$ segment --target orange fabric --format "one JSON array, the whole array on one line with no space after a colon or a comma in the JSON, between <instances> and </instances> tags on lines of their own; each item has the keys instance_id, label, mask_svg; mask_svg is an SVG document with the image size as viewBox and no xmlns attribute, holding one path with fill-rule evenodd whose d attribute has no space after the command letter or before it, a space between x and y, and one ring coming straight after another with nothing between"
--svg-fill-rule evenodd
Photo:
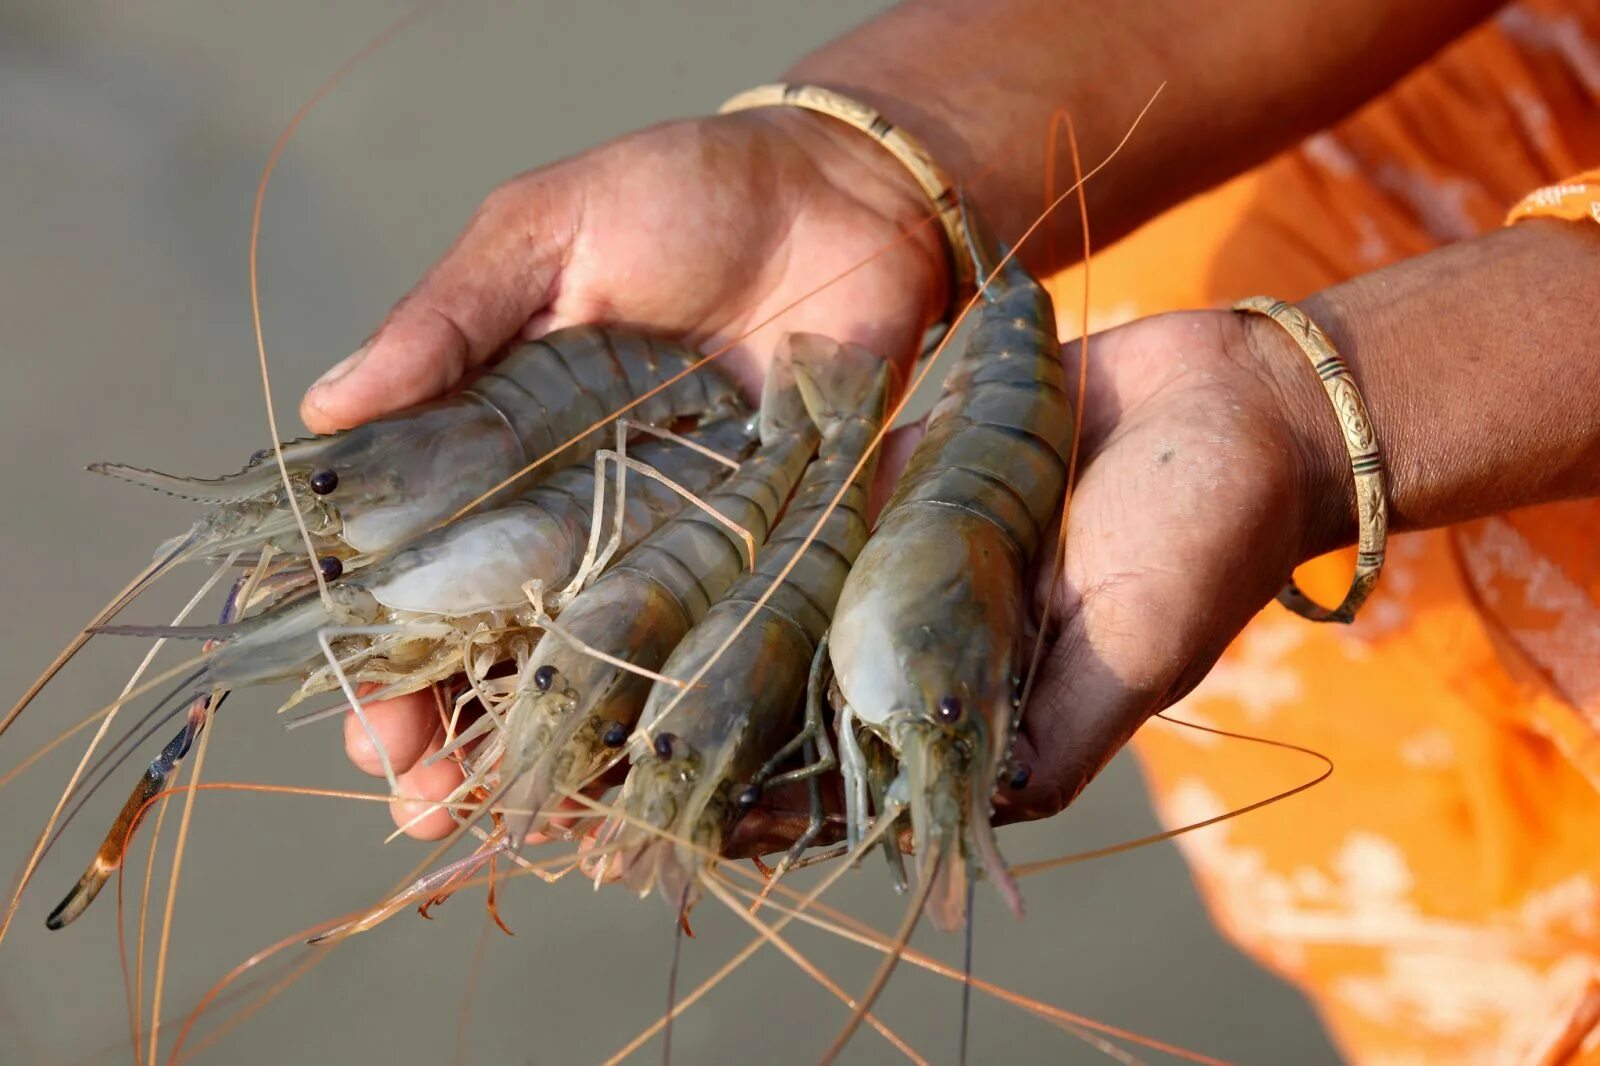
<instances>
[{"instance_id":1,"label":"orange fabric","mask_svg":"<svg viewBox=\"0 0 1600 1066\"><path fill-rule=\"evenodd\" d=\"M1600 541L1600 500L1520 510L1448 530L1391 537L1384 580L1352 627L1313 625L1269 605L1174 715L1221 728L1291 740L1328 754L1338 767L1325 785L1270 808L1179 838L1199 886L1220 926L1244 948L1305 990L1349 1060L1374 1063L1600 1063ZM1528 191L1600 163L1600 0L1531 0L1511 6L1354 117L1250 174L1170 213L1094 260L1093 328L1168 309L1221 306L1259 291L1292 300L1361 272L1494 228ZM1186 824L1267 796L1315 773L1310 760L1153 721L1134 741L1159 811L1169 824ZM1311 562L1299 576L1310 594L1337 597L1350 577L1354 551ZM1062 308L1076 308L1081 281L1063 275L1056 288Z\"/></svg>"},{"instance_id":2,"label":"orange fabric","mask_svg":"<svg viewBox=\"0 0 1600 1066\"><path fill-rule=\"evenodd\" d=\"M1591 220L1600 223L1600 169L1584 172L1530 193L1508 212L1507 224L1531 218L1553 218L1565 220Z\"/></svg>"}]
</instances>

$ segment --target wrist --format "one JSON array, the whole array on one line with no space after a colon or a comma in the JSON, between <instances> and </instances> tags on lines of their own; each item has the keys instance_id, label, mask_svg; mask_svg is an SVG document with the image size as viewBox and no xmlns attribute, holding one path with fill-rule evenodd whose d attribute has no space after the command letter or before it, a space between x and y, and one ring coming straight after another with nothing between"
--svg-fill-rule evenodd
<instances>
[{"instance_id":1,"label":"wrist","mask_svg":"<svg viewBox=\"0 0 1600 1066\"><path fill-rule=\"evenodd\" d=\"M1297 563L1357 542L1358 518L1351 462L1339 421L1320 378L1295 340L1279 323L1260 315L1234 313L1238 351L1275 398L1298 503L1300 538ZM1314 298L1298 305L1327 335L1350 367L1359 388L1363 383L1360 369L1352 363L1335 320Z\"/></svg>"}]
</instances>

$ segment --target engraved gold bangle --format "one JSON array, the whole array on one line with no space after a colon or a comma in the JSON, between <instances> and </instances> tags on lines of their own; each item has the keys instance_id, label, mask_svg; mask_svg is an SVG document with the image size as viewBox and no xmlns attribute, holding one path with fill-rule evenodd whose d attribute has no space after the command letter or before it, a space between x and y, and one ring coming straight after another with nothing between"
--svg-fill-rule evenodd
<instances>
[{"instance_id":1,"label":"engraved gold bangle","mask_svg":"<svg viewBox=\"0 0 1600 1066\"><path fill-rule=\"evenodd\" d=\"M1324 608L1307 597L1291 579L1276 599L1287 608L1312 621L1349 623L1376 585L1384 563L1388 525L1383 461L1370 417L1350 371L1325 334L1298 307L1270 297L1256 296L1235 303L1234 311L1264 315L1285 329L1306 355L1332 403L1350 458L1354 478L1359 530L1356 570L1348 593L1335 609Z\"/></svg>"},{"instance_id":2,"label":"engraved gold bangle","mask_svg":"<svg viewBox=\"0 0 1600 1066\"><path fill-rule=\"evenodd\" d=\"M795 107L827 115L868 135L885 148L911 175L932 204L945 236L955 284L951 302L959 301L974 285L974 268L968 257L964 225L955 186L920 143L870 106L842 94L815 85L776 83L751 88L727 100L718 110L723 114L750 109L779 106Z\"/></svg>"}]
</instances>

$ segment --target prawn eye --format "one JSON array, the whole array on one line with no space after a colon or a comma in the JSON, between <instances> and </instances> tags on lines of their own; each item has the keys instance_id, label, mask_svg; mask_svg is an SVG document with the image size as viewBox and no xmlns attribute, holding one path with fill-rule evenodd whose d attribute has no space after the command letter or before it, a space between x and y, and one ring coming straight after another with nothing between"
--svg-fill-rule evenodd
<instances>
[{"instance_id":1,"label":"prawn eye","mask_svg":"<svg viewBox=\"0 0 1600 1066\"><path fill-rule=\"evenodd\" d=\"M548 692L553 685L557 672L553 665L546 664L537 668L533 675L533 681L536 688L541 692Z\"/></svg>"},{"instance_id":2,"label":"prawn eye","mask_svg":"<svg viewBox=\"0 0 1600 1066\"><path fill-rule=\"evenodd\" d=\"M674 736L669 733L659 733L654 740L654 749L657 756L663 760L670 759L672 755Z\"/></svg>"},{"instance_id":3,"label":"prawn eye","mask_svg":"<svg viewBox=\"0 0 1600 1066\"><path fill-rule=\"evenodd\" d=\"M627 741L629 732L626 726L621 722L613 721L606 729L602 735L601 740L606 747L613 749L619 748Z\"/></svg>"},{"instance_id":4,"label":"prawn eye","mask_svg":"<svg viewBox=\"0 0 1600 1066\"><path fill-rule=\"evenodd\" d=\"M343 573L343 563L335 556L324 556L318 559L317 565L323 579L330 582L338 579Z\"/></svg>"},{"instance_id":5,"label":"prawn eye","mask_svg":"<svg viewBox=\"0 0 1600 1066\"><path fill-rule=\"evenodd\" d=\"M261 448L256 451L250 456L249 463L253 465L264 461L275 454L272 448Z\"/></svg>"},{"instance_id":6,"label":"prawn eye","mask_svg":"<svg viewBox=\"0 0 1600 1066\"><path fill-rule=\"evenodd\" d=\"M750 784L740 791L735 800L737 808L742 812L746 812L753 808L760 802L762 795L762 789L760 785Z\"/></svg>"},{"instance_id":7,"label":"prawn eye","mask_svg":"<svg viewBox=\"0 0 1600 1066\"><path fill-rule=\"evenodd\" d=\"M961 719L964 707L961 700L953 696L947 696L940 699L935 708L935 716L942 724L953 724Z\"/></svg>"},{"instance_id":8,"label":"prawn eye","mask_svg":"<svg viewBox=\"0 0 1600 1066\"><path fill-rule=\"evenodd\" d=\"M331 469L325 469L313 473L309 479L309 486L316 495L327 495L331 493L337 488L339 481L338 473Z\"/></svg>"},{"instance_id":9,"label":"prawn eye","mask_svg":"<svg viewBox=\"0 0 1600 1066\"><path fill-rule=\"evenodd\" d=\"M1009 788L1014 791L1026 788L1031 779L1031 768L1026 764L1018 764L1008 782Z\"/></svg>"}]
</instances>

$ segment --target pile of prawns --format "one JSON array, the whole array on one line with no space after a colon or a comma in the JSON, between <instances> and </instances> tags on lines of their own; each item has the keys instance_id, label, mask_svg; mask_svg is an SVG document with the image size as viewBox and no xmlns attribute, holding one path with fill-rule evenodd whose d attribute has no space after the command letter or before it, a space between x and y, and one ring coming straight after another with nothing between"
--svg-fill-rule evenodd
<instances>
[{"instance_id":1,"label":"pile of prawns","mask_svg":"<svg viewBox=\"0 0 1600 1066\"><path fill-rule=\"evenodd\" d=\"M1010 755L1047 624L1029 627L1027 580L1038 566L1058 577L1061 559L1048 532L1063 518L1076 466L1083 379L1069 396L1052 301L1043 287L964 205L965 238L979 284L954 325L969 323L920 440L874 523L866 502L883 437L957 331L953 328L904 391L879 355L811 333L784 337L753 412L705 356L666 339L600 326L569 327L523 345L458 395L346 431L262 448L238 474L206 480L105 463L90 469L209 507L81 632L0 723L2 733L93 633L203 640L202 654L141 685L138 674L109 709L29 859L0 929L1 938L42 855L128 751L179 716L183 722L135 786L86 871L46 919L56 929L79 917L122 866L134 832L232 689L288 681L288 705L338 691L371 738L394 798L401 789L362 703L456 682L442 703L446 742L429 759L459 762L463 782L419 817L445 809L459 826L427 862L470 833L476 849L399 887L372 910L318 931L317 942L345 939L414 904L425 907L474 880L501 860L547 877L561 864L666 900L682 921L704 892L727 903L759 932L748 949L617 1055L627 1056L765 942L776 945L853 1010L824 1059L831 1062L864 1020L915 1061L923 1061L870 1011L901 958L1036 1011L1123 1062L1102 1032L1199 1061L1215 1061L1021 997L909 948L920 915L947 931L967 923L975 880L987 878L1019 917L1023 906L1015 878L1082 857L1008 868L990 823L996 790L1026 786L1029 770ZM804 786L810 799L802 830L757 892L730 881L717 867L737 822L782 786ZM903 852L913 854L915 887L903 926L889 939L823 906L816 897L872 849L888 854L896 888L908 888ZM824 925L886 955L866 993L850 997L778 936L794 920ZM216 574L170 626L110 624L161 575L192 559L216 564ZM109 751L92 761L117 709L162 684L171 688ZM528 838L584 837L581 859L534 863L523 854ZM845 857L831 876L802 898L777 882L797 865ZM235 572L216 625L182 625L188 611L226 574ZM843 815L828 815L821 783L833 771L842 779ZM769 926L738 901L740 895L783 914ZM272 165L307 104L275 148L257 195L255 225ZM1087 181L1071 144L1077 180L1051 207ZM843 842L816 852L825 831ZM614 802L596 799L621 777Z\"/></svg>"}]
</instances>

